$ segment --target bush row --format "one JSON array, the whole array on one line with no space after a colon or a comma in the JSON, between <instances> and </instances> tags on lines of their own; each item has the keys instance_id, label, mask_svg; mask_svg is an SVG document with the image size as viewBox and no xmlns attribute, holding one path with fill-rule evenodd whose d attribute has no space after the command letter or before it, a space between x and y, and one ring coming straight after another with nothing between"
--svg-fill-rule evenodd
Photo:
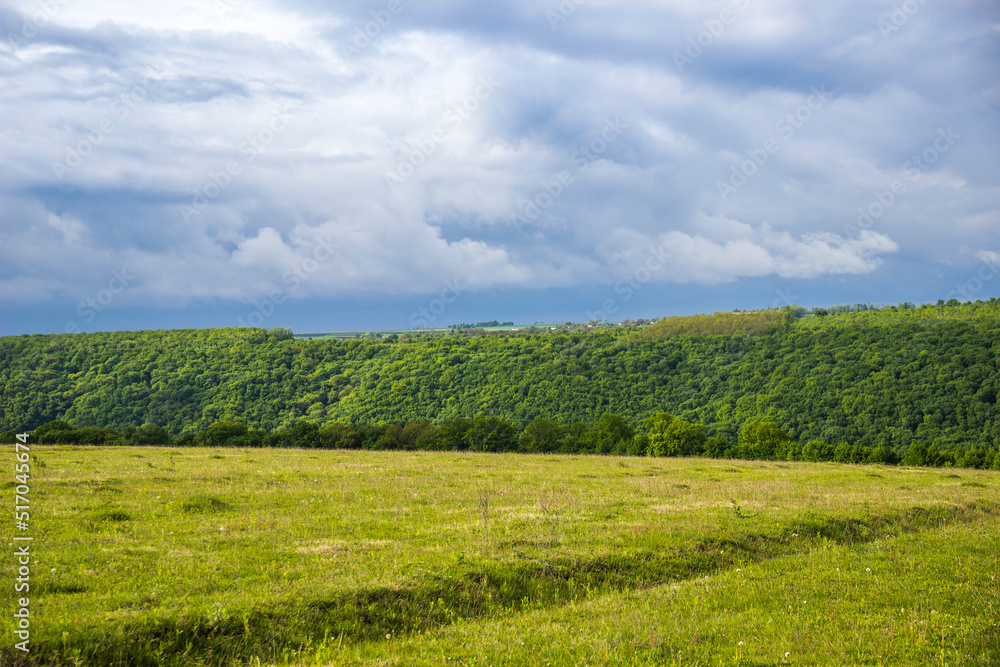
<instances>
[{"instance_id":1,"label":"bush row","mask_svg":"<svg viewBox=\"0 0 1000 667\"><path fill-rule=\"evenodd\" d=\"M387 424L346 424L338 422L321 426L313 422L299 421L290 428L274 432L253 429L234 421L217 422L202 430L172 438L164 428L154 424L120 430L87 426L76 428L62 419L39 426L31 435L30 441L45 444L127 445L164 445L217 447L456 451L668 456L702 456L731 459L894 464L921 466L982 468L1000 470L1000 451L979 446L944 451L921 443L912 443L901 455L885 444L874 448L846 443L834 444L813 440L803 444L794 440L771 420L749 420L742 425L735 443L718 436L708 437L704 425L684 421L662 411L642 421L643 430L637 433L618 415L607 413L591 424L575 423L564 425L536 416L520 434L506 419L489 416L447 419L438 424L422 421ZM15 442L14 431L0 434L3 443Z\"/></svg>"}]
</instances>

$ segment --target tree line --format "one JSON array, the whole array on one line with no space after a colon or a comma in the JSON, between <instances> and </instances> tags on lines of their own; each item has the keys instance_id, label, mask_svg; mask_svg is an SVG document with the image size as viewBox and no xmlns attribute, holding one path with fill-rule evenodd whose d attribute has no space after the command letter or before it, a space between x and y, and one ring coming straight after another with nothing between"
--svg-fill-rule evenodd
<instances>
[{"instance_id":1,"label":"tree line","mask_svg":"<svg viewBox=\"0 0 1000 667\"><path fill-rule=\"evenodd\" d=\"M706 439L718 438L738 449L741 430L747 422L773 422L796 443L822 442L836 450L845 444L904 456L915 443L936 452L983 451L1000 447L1000 301L856 309L810 317L798 310L726 313L666 319L642 328L608 328L590 332L400 335L381 340L306 340L290 338L288 330L208 329L0 337L0 430L24 432L53 421L123 433L148 423L160 425L172 439L190 438L217 423L238 422L255 432L283 434L305 421L316 426L431 423L439 427L452 420L491 415L508 423L520 435L538 417L561 425L570 444L577 424L595 424L608 412L639 434L645 420L662 412L704 427Z\"/></svg>"},{"instance_id":2,"label":"tree line","mask_svg":"<svg viewBox=\"0 0 1000 667\"><path fill-rule=\"evenodd\" d=\"M166 430L154 423L118 431L109 428L75 427L59 419L36 428L28 441L49 444L271 448L331 449L355 450L512 452L528 454L584 454L679 457L700 456L723 459L801 461L974 468L1000 470L1000 452L995 448L971 447L945 451L920 443L912 443L902 455L883 444L876 448L841 443L835 446L822 441L797 442L772 421L752 420L742 425L735 443L718 436L707 437L705 425L688 422L661 411L644 420L638 433L618 415L606 413L593 423L562 424L536 416L521 433L506 419L490 416L446 419L437 425L428 421L351 425L337 422L321 426L315 422L301 421L288 429L272 432L248 428L246 424L231 421L215 423L202 430L172 438ZM15 443L14 432L4 432L0 438L5 443Z\"/></svg>"},{"instance_id":3,"label":"tree line","mask_svg":"<svg viewBox=\"0 0 1000 667\"><path fill-rule=\"evenodd\" d=\"M471 323L462 323L449 325L448 329L468 329L483 328L507 326L514 326L514 321L507 321L501 322L497 320L493 320L491 321L484 321L473 324Z\"/></svg>"}]
</instances>

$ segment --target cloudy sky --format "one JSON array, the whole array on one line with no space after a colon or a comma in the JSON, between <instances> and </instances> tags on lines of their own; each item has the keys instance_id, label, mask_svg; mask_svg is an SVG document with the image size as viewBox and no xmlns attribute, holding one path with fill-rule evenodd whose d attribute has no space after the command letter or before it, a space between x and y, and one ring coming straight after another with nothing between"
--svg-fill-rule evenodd
<instances>
[{"instance_id":1,"label":"cloudy sky","mask_svg":"<svg viewBox=\"0 0 1000 667\"><path fill-rule=\"evenodd\" d=\"M780 0L590 0L483 2L385 0L333 3L316 0L7 0L0 8L0 267L0 334L250 325L309 331L439 325L496 318L519 322L607 320L775 306L987 298L1000 295L1000 6L995 0L848 0L832 3Z\"/></svg>"}]
</instances>

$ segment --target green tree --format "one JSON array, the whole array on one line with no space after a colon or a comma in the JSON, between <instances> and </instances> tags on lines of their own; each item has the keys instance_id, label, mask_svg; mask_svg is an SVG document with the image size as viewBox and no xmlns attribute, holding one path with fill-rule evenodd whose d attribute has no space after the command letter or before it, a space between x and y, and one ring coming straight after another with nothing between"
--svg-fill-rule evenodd
<instances>
[{"instance_id":1,"label":"green tree","mask_svg":"<svg viewBox=\"0 0 1000 667\"><path fill-rule=\"evenodd\" d=\"M246 425L242 423L226 421L214 423L199 433L196 437L196 444L200 446L213 447L222 447L234 445L247 435L248 429Z\"/></svg>"},{"instance_id":2,"label":"green tree","mask_svg":"<svg viewBox=\"0 0 1000 667\"><path fill-rule=\"evenodd\" d=\"M887 465L894 465L898 463L900 458L893 449L883 442L876 448L872 450L871 455L867 461L871 463L877 463Z\"/></svg>"},{"instance_id":3,"label":"green tree","mask_svg":"<svg viewBox=\"0 0 1000 667\"><path fill-rule=\"evenodd\" d=\"M818 440L811 440L803 447L802 458L807 461L816 462L830 461L833 460L835 450L831 444Z\"/></svg>"},{"instance_id":4,"label":"green tree","mask_svg":"<svg viewBox=\"0 0 1000 667\"><path fill-rule=\"evenodd\" d=\"M705 428L702 424L695 424L675 418L667 412L660 412L645 420L643 424L647 431L648 443L647 453L651 456L691 456L702 452L706 441Z\"/></svg>"},{"instance_id":5,"label":"green tree","mask_svg":"<svg viewBox=\"0 0 1000 667\"><path fill-rule=\"evenodd\" d=\"M389 425L383 424L360 424L355 427L355 433L358 440L360 448L368 450L374 450L379 448L377 444L389 428Z\"/></svg>"},{"instance_id":6,"label":"green tree","mask_svg":"<svg viewBox=\"0 0 1000 667\"><path fill-rule=\"evenodd\" d=\"M353 429L342 423L335 422L324 426L317 433L319 445L317 446L328 449L358 449L360 444Z\"/></svg>"},{"instance_id":7,"label":"green tree","mask_svg":"<svg viewBox=\"0 0 1000 667\"><path fill-rule=\"evenodd\" d=\"M446 420L441 424L439 439L441 448L445 450L456 451L463 451L469 449L470 443L468 437L468 433L473 424L471 420L461 417Z\"/></svg>"},{"instance_id":8,"label":"green tree","mask_svg":"<svg viewBox=\"0 0 1000 667\"><path fill-rule=\"evenodd\" d=\"M411 449L407 445L406 438L404 437L405 429L403 424L390 424L387 428L383 435L376 441L374 449L381 450L402 450Z\"/></svg>"},{"instance_id":9,"label":"green tree","mask_svg":"<svg viewBox=\"0 0 1000 667\"><path fill-rule=\"evenodd\" d=\"M134 431L129 440L136 445L167 445L171 444L172 440L168 432L163 427L151 422L147 422Z\"/></svg>"},{"instance_id":10,"label":"green tree","mask_svg":"<svg viewBox=\"0 0 1000 667\"><path fill-rule=\"evenodd\" d=\"M427 421L408 423L404 431L404 441L408 443L412 443L411 448L422 451L440 450L440 429L436 426Z\"/></svg>"},{"instance_id":11,"label":"green tree","mask_svg":"<svg viewBox=\"0 0 1000 667\"><path fill-rule=\"evenodd\" d=\"M78 444L109 445L122 444L123 442L121 435L112 429L90 426L85 426L73 432L74 442Z\"/></svg>"},{"instance_id":12,"label":"green tree","mask_svg":"<svg viewBox=\"0 0 1000 667\"><path fill-rule=\"evenodd\" d=\"M705 455L714 458L730 458L730 449L729 444L724 438L717 436L707 438L704 449Z\"/></svg>"},{"instance_id":13,"label":"green tree","mask_svg":"<svg viewBox=\"0 0 1000 667\"><path fill-rule=\"evenodd\" d=\"M536 453L556 451L559 447L563 434L563 430L558 423L536 416L526 427L519 440L519 450L523 452Z\"/></svg>"},{"instance_id":14,"label":"green tree","mask_svg":"<svg viewBox=\"0 0 1000 667\"><path fill-rule=\"evenodd\" d=\"M481 416L475 419L466 435L470 444L470 449L474 451L491 452L507 452L516 450L516 432L512 425L502 418Z\"/></svg>"},{"instance_id":15,"label":"green tree","mask_svg":"<svg viewBox=\"0 0 1000 667\"><path fill-rule=\"evenodd\" d=\"M588 437L591 447L591 451L597 454L623 454L634 435L634 430L618 415L606 412L592 425L588 432Z\"/></svg>"},{"instance_id":16,"label":"green tree","mask_svg":"<svg viewBox=\"0 0 1000 667\"><path fill-rule=\"evenodd\" d=\"M302 448L315 448L320 446L321 440L319 437L319 425L314 422L302 420L293 425L288 431L293 447Z\"/></svg>"},{"instance_id":17,"label":"green tree","mask_svg":"<svg viewBox=\"0 0 1000 667\"><path fill-rule=\"evenodd\" d=\"M841 463L858 463L860 458L856 447L847 442L843 442L835 447L833 461Z\"/></svg>"},{"instance_id":18,"label":"green tree","mask_svg":"<svg viewBox=\"0 0 1000 667\"><path fill-rule=\"evenodd\" d=\"M589 434L589 429L587 425L581 422L573 422L563 427L563 434L558 451L561 453L578 453L587 451L590 445Z\"/></svg>"},{"instance_id":19,"label":"green tree","mask_svg":"<svg viewBox=\"0 0 1000 667\"><path fill-rule=\"evenodd\" d=\"M922 466L927 464L928 449L922 443L913 442L907 449L902 461L903 464L909 466Z\"/></svg>"},{"instance_id":20,"label":"green tree","mask_svg":"<svg viewBox=\"0 0 1000 667\"><path fill-rule=\"evenodd\" d=\"M72 434L75 430L68 422L61 420L53 420L37 427L33 432L29 441L46 444L75 442L75 438Z\"/></svg>"},{"instance_id":21,"label":"green tree","mask_svg":"<svg viewBox=\"0 0 1000 667\"><path fill-rule=\"evenodd\" d=\"M739 437L739 442L737 450L739 458L759 460L767 460L774 459L777 453L791 438L772 421L752 420L744 423L740 430Z\"/></svg>"},{"instance_id":22,"label":"green tree","mask_svg":"<svg viewBox=\"0 0 1000 667\"><path fill-rule=\"evenodd\" d=\"M647 432L647 455L652 456L662 456L671 455L666 448L666 434L668 429L674 420L673 416L665 412L659 412L654 415L645 419L643 425Z\"/></svg>"},{"instance_id":23,"label":"green tree","mask_svg":"<svg viewBox=\"0 0 1000 667\"><path fill-rule=\"evenodd\" d=\"M647 454L649 443L648 435L644 434L635 434L632 439L628 444L625 453L630 456L642 456Z\"/></svg>"}]
</instances>

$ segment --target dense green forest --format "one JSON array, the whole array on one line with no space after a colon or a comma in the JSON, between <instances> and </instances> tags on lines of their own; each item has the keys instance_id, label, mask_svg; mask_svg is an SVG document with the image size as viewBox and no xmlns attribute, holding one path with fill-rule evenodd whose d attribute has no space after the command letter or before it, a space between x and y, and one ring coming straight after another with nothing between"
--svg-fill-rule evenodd
<instances>
[{"instance_id":1,"label":"dense green forest","mask_svg":"<svg viewBox=\"0 0 1000 667\"><path fill-rule=\"evenodd\" d=\"M817 310L815 316L794 318L794 310L668 318L642 329L613 328L584 333L413 336L374 340L297 340L258 329L183 330L5 337L0 340L0 430L28 431L57 419L77 427L136 428L146 423L162 426L171 437L194 437L218 422L239 422L254 430L279 433L304 421L318 426L429 423L438 427L455 419L498 418L521 434L536 417L567 428L597 423L606 412L620 417L625 427L646 434L646 420L667 412L680 422L703 426L705 438L737 448L745 424L770 422L801 447L811 442L889 450L902 457L914 443L943 451L1000 447L1000 301L985 302L889 307L848 312Z\"/></svg>"}]
</instances>

